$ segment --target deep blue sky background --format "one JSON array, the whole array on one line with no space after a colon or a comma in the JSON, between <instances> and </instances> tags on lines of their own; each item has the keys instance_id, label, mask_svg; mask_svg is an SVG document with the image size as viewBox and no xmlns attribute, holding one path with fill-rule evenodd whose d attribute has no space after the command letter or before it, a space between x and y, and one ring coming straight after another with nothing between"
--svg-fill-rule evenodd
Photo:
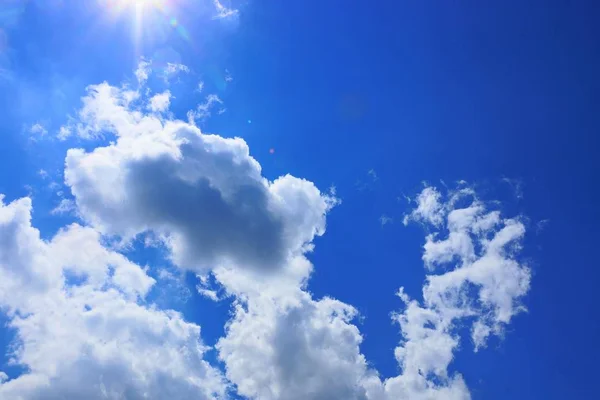
<instances>
[{"instance_id":1,"label":"deep blue sky background","mask_svg":"<svg viewBox=\"0 0 600 400\"><path fill-rule=\"evenodd\" d=\"M600 267L595 254L598 244L600 157L600 5L593 1L468 1L297 1L263 0L238 4L241 13L237 25L215 22L195 23L200 11L195 5L176 15L188 32L189 41L173 31L147 36L142 49L135 51L129 18L112 19L83 2L31 2L20 9L16 4L0 5L0 20L7 39L0 52L0 65L13 75L0 81L0 191L10 200L28 193L23 185L40 185L38 169L60 170L67 145L51 141L31 144L25 127L42 121L52 135L77 107L85 86L105 80L115 84L130 78L139 56L185 63L222 98L228 111L207 121L203 129L226 136L243 136L270 179L288 172L314 181L322 190L334 184L344 203L329 215L327 235L317 240L312 260L317 268L309 287L316 296L330 295L357 307L366 318L359 324L365 336L364 353L385 377L397 373L392 351L400 339L388 315L401 304L393 295L401 284L417 298L425 275L419 258L424 234L418 227L400 224L407 205L401 195L417 193L423 180L436 184L464 179L479 186L486 197L502 199L508 211L529 217L529 231L524 252L534 272L532 289L525 301L530 313L517 316L503 340L492 341L488 349L474 355L466 341L453 366L465 376L475 399L542 399L593 398L595 394L600 332L597 292ZM188 317L202 323L204 339L212 345L221 333L227 307L208 311L212 304L195 297L186 306ZM66 221L47 214L55 205L49 193L37 191L35 221L47 237ZM173 88L180 116L203 96L183 95L187 81ZM503 178L521 182L523 195L521 199ZM395 220L382 228L378 218L385 213ZM226 68L234 78L233 82L222 84ZM0 345L5 346L11 335L0 332ZM536 230L537 222L548 219L545 229ZM368 173L372 168L378 176L376 182Z\"/></svg>"}]
</instances>

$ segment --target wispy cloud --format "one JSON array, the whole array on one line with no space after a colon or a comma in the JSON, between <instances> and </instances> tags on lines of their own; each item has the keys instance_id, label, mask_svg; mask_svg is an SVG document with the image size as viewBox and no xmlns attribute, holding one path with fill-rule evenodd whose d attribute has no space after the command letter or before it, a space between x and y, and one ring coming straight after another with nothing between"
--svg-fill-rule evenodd
<instances>
[{"instance_id":1,"label":"wispy cloud","mask_svg":"<svg viewBox=\"0 0 600 400\"><path fill-rule=\"evenodd\" d=\"M213 3L217 13L213 18L214 19L221 19L232 18L238 16L239 12L237 9L228 8L223 5L220 0L213 0Z\"/></svg>"},{"instance_id":2,"label":"wispy cloud","mask_svg":"<svg viewBox=\"0 0 600 400\"><path fill-rule=\"evenodd\" d=\"M29 128L29 133L31 134L30 139L35 141L40 139L47 135L48 132L46 128L42 123L39 122L34 124Z\"/></svg>"},{"instance_id":3,"label":"wispy cloud","mask_svg":"<svg viewBox=\"0 0 600 400\"><path fill-rule=\"evenodd\" d=\"M379 221L382 227L392 223L393 221L393 219L385 214L380 216Z\"/></svg>"}]
</instances>

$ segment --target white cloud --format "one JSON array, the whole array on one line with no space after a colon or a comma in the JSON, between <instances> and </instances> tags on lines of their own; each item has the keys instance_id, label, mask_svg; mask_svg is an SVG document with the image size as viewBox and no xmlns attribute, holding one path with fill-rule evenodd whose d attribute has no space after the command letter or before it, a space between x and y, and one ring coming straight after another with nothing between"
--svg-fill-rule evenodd
<instances>
[{"instance_id":1,"label":"white cloud","mask_svg":"<svg viewBox=\"0 0 600 400\"><path fill-rule=\"evenodd\" d=\"M388 224L389 224L393 223L393 219L385 214L380 216L379 221L382 227Z\"/></svg>"},{"instance_id":2,"label":"white cloud","mask_svg":"<svg viewBox=\"0 0 600 400\"><path fill-rule=\"evenodd\" d=\"M367 399L364 382L373 375L358 348L363 338L351 321L358 313L353 307L333 299L313 300L311 295L301 288L303 279L308 276L312 268L309 262L302 257L289 264L284 272L274 280L265 282L228 271L216 271L217 279L242 300L236 305L233 319L228 325L226 336L220 340L217 346L221 360L225 363L228 378L237 385L238 393L252 399Z\"/></svg>"},{"instance_id":3,"label":"white cloud","mask_svg":"<svg viewBox=\"0 0 600 400\"><path fill-rule=\"evenodd\" d=\"M188 118L191 124L198 120L202 120L207 118L211 116L211 111L215 106L223 104L223 101L218 96L214 94L209 94L206 98L205 102L198 105L195 110L188 112Z\"/></svg>"},{"instance_id":4,"label":"white cloud","mask_svg":"<svg viewBox=\"0 0 600 400\"><path fill-rule=\"evenodd\" d=\"M229 83L233 81L233 77L229 71L229 70L226 69L225 72L225 76L224 80L228 83Z\"/></svg>"},{"instance_id":5,"label":"white cloud","mask_svg":"<svg viewBox=\"0 0 600 400\"><path fill-rule=\"evenodd\" d=\"M167 63L167 65L162 72L163 78L166 84L169 84L171 80L181 73L190 73L190 68L182 64L174 63Z\"/></svg>"},{"instance_id":6,"label":"white cloud","mask_svg":"<svg viewBox=\"0 0 600 400\"><path fill-rule=\"evenodd\" d=\"M139 63L137 68L135 72L135 75L138 81L139 85L144 85L147 81L151 72L151 62L150 62L146 60L142 59Z\"/></svg>"},{"instance_id":7,"label":"white cloud","mask_svg":"<svg viewBox=\"0 0 600 400\"><path fill-rule=\"evenodd\" d=\"M475 318L472 338L477 349L485 345L487 337L493 333L500 333L504 325L508 324L514 315L524 310L519 301L528 291L530 283L530 272L527 266L520 263L514 257L525 231L524 225L517 219L502 218L498 211L487 211L483 203L476 199L469 205L462 208L454 208L457 193L453 194L446 205L439 204L441 193L435 196L437 206L428 208L438 210L425 215L436 215L428 220L439 228L445 222L447 233L444 239L441 232L427 236L423 258L432 273L437 266L448 272L429 275L423 289L424 309L440 320L443 327L432 330L437 334L441 331L447 334L449 328L460 318L467 317ZM420 194L430 197L431 193L427 188ZM403 316L405 325L412 325L407 322L408 310ZM416 324L422 328L424 324ZM448 346L453 348L457 345Z\"/></svg>"},{"instance_id":8,"label":"white cloud","mask_svg":"<svg viewBox=\"0 0 600 400\"><path fill-rule=\"evenodd\" d=\"M303 289L313 267L304 257L294 259L272 280L262 281L252 278L251 273L217 268L214 275L224 288L239 299L233 320L229 324L227 334L217 346L221 358L225 364L228 378L238 387L240 394L257 399L341 398L378 400L415 399L419 400L446 399L466 400L470 398L470 393L461 375L448 372L461 339L456 332L458 327L471 323L472 337L476 350L484 346L489 334L499 334L513 316L523 310L519 302L529 288L529 270L514 259L512 250L525 231L516 219L503 219L498 211L487 211L484 204L475 199L469 207L455 208L459 197L473 195L472 190L452 192L446 202L441 194L426 187L414 214L418 221L430 223L441 231L429 237L425 247L424 259L432 262L434 267L443 266L442 274L428 276L423 288L424 304L409 298L401 288L399 295L407 307L393 318L401 327L402 340L394 353L401 369L401 375L383 380L369 367L359 349L363 337L352 322L357 311L348 305L332 299L315 300ZM463 233L465 237L455 242L448 238L454 233ZM444 251L430 247L445 242ZM469 247L460 241L471 241Z\"/></svg>"},{"instance_id":9,"label":"white cloud","mask_svg":"<svg viewBox=\"0 0 600 400\"><path fill-rule=\"evenodd\" d=\"M219 289L216 285L211 282L210 275L196 275L200 282L196 285L196 289L199 294L213 301L217 302L222 300L222 296L219 293Z\"/></svg>"},{"instance_id":10,"label":"white cloud","mask_svg":"<svg viewBox=\"0 0 600 400\"><path fill-rule=\"evenodd\" d=\"M434 224L434 226L439 226L443 221L443 207L440 201L441 196L438 190L433 187L426 187L418 196L416 200L417 208L404 218L404 224L407 225L411 220Z\"/></svg>"},{"instance_id":11,"label":"white cloud","mask_svg":"<svg viewBox=\"0 0 600 400\"><path fill-rule=\"evenodd\" d=\"M164 92L157 94L150 98L149 110L160 113L164 112L169 109L171 98L171 94L168 90Z\"/></svg>"},{"instance_id":12,"label":"white cloud","mask_svg":"<svg viewBox=\"0 0 600 400\"><path fill-rule=\"evenodd\" d=\"M62 229L47 243L31 225L31 201L27 197L0 208L0 306L7 310L20 345L13 358L30 372L0 385L0 397L29 399L54 398L179 398L224 399L229 387L250 399L465 400L471 397L461 374L448 372L461 341L457 327L469 326L475 349L483 348L490 335L499 334L515 315L523 310L519 300L528 292L530 273L516 258L525 227L519 220L507 218L483 204L467 186L446 194L427 186L416 199L416 208L404 219L429 226L422 257L428 272L421 303L398 291L406 309L393 315L403 337L394 353L401 373L385 380L369 365L359 349L363 338L354 321L359 315L354 307L332 298L314 298L307 287L313 266L305 255L313 249L313 238L324 233L326 213L338 202L333 189L329 195L319 191L312 182L286 175L269 182L243 139L204 134L195 124L147 112L153 105L146 92L103 84L89 86L80 111L68 127L82 138L106 138L110 141L92 150L70 149L66 157L65 180L76 201L77 212L90 226L71 225ZM234 300L233 315L216 347L228 380L202 359L206 349L199 340L200 328L175 312L146 304L146 295L156 284L143 268L101 244L114 235L126 242L137 237L151 238L147 244L165 244L175 265L199 273L198 293L217 301L226 297ZM162 282L178 282L173 272L164 270L158 274ZM136 73L141 86L148 78L148 65ZM194 113L210 111L211 96ZM367 172L370 184L378 179L375 171Z\"/></svg>"},{"instance_id":13,"label":"white cloud","mask_svg":"<svg viewBox=\"0 0 600 400\"><path fill-rule=\"evenodd\" d=\"M76 209L75 202L71 199L61 199L61 200L57 206L51 211L51 214L55 215L68 214L74 212Z\"/></svg>"},{"instance_id":14,"label":"white cloud","mask_svg":"<svg viewBox=\"0 0 600 400\"><path fill-rule=\"evenodd\" d=\"M68 126L61 126L57 135L57 138L60 140L65 140L69 137L71 136L72 132L71 128Z\"/></svg>"},{"instance_id":15,"label":"white cloud","mask_svg":"<svg viewBox=\"0 0 600 400\"><path fill-rule=\"evenodd\" d=\"M41 138L45 136L48 132L46 128L39 122L34 124L29 128L29 133L31 134L30 139L34 141L36 141Z\"/></svg>"},{"instance_id":16,"label":"white cloud","mask_svg":"<svg viewBox=\"0 0 600 400\"><path fill-rule=\"evenodd\" d=\"M177 74L180 72L189 73L190 71L189 67L186 66L182 64L172 63L167 63L167 67L165 69L165 73L170 76L173 75Z\"/></svg>"},{"instance_id":17,"label":"white cloud","mask_svg":"<svg viewBox=\"0 0 600 400\"><path fill-rule=\"evenodd\" d=\"M144 304L143 298L154 283L144 270L121 255L102 247L98 233L92 229L75 225L64 228L49 242L41 241L38 231L30 225L31 201L25 198L0 207L0 272L3 278L0 282L0 306L7 311L10 321L9 326L17 331L16 349L12 355L12 362L24 366L27 372L9 381L4 374L0 387L0 399L48 399L71 398L101 399L110 398L190 398L211 399L224 398L227 387L218 371L202 360L206 349L199 340L200 327L184 321L180 314L173 311L161 311Z\"/></svg>"},{"instance_id":18,"label":"white cloud","mask_svg":"<svg viewBox=\"0 0 600 400\"><path fill-rule=\"evenodd\" d=\"M118 235L128 239L147 231L155 232L172 251L173 260L177 265L201 272L221 264L228 264L265 271L277 269L296 253L303 251L303 246L324 231L325 214L335 201L322 193L310 182L287 175L270 182L262 177L260 165L250 156L248 146L241 138L230 139L204 134L195 126L176 120L162 120L129 107L121 89L102 84L89 89L77 124L84 137L92 137L101 132L111 132L118 138L109 145L87 152L81 149L72 149L67 152L65 179L75 198L80 215L103 233Z\"/></svg>"},{"instance_id":19,"label":"white cloud","mask_svg":"<svg viewBox=\"0 0 600 400\"><path fill-rule=\"evenodd\" d=\"M217 13L213 18L214 19L224 19L236 17L238 16L239 12L237 9L228 8L223 5L220 0L213 0L213 3L216 9Z\"/></svg>"}]
</instances>

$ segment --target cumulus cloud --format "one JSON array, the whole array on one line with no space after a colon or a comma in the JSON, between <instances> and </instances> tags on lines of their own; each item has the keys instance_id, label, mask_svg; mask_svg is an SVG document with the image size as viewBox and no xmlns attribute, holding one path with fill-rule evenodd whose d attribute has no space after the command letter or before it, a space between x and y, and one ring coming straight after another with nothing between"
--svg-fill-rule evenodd
<instances>
[{"instance_id":1,"label":"cumulus cloud","mask_svg":"<svg viewBox=\"0 0 600 400\"><path fill-rule=\"evenodd\" d=\"M144 305L143 299L155 282L144 269L102 245L99 233L91 228L74 225L64 228L49 242L41 240L39 233L31 224L31 199L24 198L8 204L0 203L0 305L10 318L9 326L16 330L17 336L11 362L24 367L28 371L17 377L9 377L3 373L0 383L0 397L8 399L60 399L64 398L111 399L123 398L132 399L196 398L205 399L225 398L227 387L220 373L202 359L206 349L199 340L200 327L187 322L177 312L160 310Z\"/></svg>"},{"instance_id":2,"label":"cumulus cloud","mask_svg":"<svg viewBox=\"0 0 600 400\"><path fill-rule=\"evenodd\" d=\"M79 214L103 233L130 239L143 232L152 231L170 248L173 260L177 265L202 272L222 263L263 271L277 269L296 253L303 251L303 246L325 230L325 215L335 200L321 193L311 182L286 175L271 182L262 177L260 165L250 156L247 144L241 138L227 138L202 133L196 126L178 120L164 120L131 108L124 89L110 86L105 83L88 89L77 125L83 137L93 137L103 132L112 132L117 140L87 153L82 149L69 149L66 159L65 179L75 198Z\"/></svg>"},{"instance_id":3,"label":"cumulus cloud","mask_svg":"<svg viewBox=\"0 0 600 400\"><path fill-rule=\"evenodd\" d=\"M236 385L239 394L252 399L280 399L284 400L307 399L367 399L366 381L377 374L369 368L359 348L363 339L358 329L351 321L359 314L352 306L331 298L315 300L305 287L313 266L303 255L292 259L277 275L271 275L263 279L256 279L252 271L238 271L226 268L218 268L214 273L216 279L228 294L236 298L233 317L227 326L226 334L217 344L220 359L225 363L227 378Z\"/></svg>"},{"instance_id":4,"label":"cumulus cloud","mask_svg":"<svg viewBox=\"0 0 600 400\"><path fill-rule=\"evenodd\" d=\"M449 193L446 197L435 188L427 187L417 198L421 201L411 214L418 222L430 224L435 231L427 237L423 257L428 274L423 289L423 303L413 300L401 288L398 294L405 306L404 311L394 314L393 320L399 325L402 339L394 353L401 371L398 376L383 379L367 363L359 348L363 338L354 322L357 312L349 305L333 299L315 300L305 287L312 270L310 262L304 257L295 258L278 277L276 281L255 281L251 276L224 269L215 270L216 279L238 300L233 319L228 326L226 335L217 345L221 360L225 363L228 379L238 387L239 393L253 399L328 399L332 398L382 400L403 399L449 399L462 400L471 399L468 387L460 374L449 372L456 351L464 339L456 334L458 327L471 326L471 340L476 351L484 346L489 335L500 334L513 316L524 310L519 301L528 292L530 275L528 268L516 261L517 244L524 234L524 227L517 219L503 218L497 210L487 210L486 205L475 198L466 206L458 207L474 191L462 189ZM459 240L449 239L456 234L465 235Z\"/></svg>"},{"instance_id":5,"label":"cumulus cloud","mask_svg":"<svg viewBox=\"0 0 600 400\"><path fill-rule=\"evenodd\" d=\"M254 297L244 306L239 305L236 309L233 321L229 324L227 336L218 343L219 354L226 366L228 378L237 385L239 394L255 399L279 399L283 400L308 399L367 399L363 382L368 372L366 361L358 349L362 339L357 327L349 322L357 315L353 307L329 298L314 301L307 292L299 291L293 299L286 301L263 296Z\"/></svg>"},{"instance_id":6,"label":"cumulus cloud","mask_svg":"<svg viewBox=\"0 0 600 400\"><path fill-rule=\"evenodd\" d=\"M405 307L392 316L402 335L394 355L401 373L393 377L383 378L368 363L360 349L363 338L356 323L357 309L331 297L315 298L307 288L314 267L308 259L314 237L324 233L326 215L338 202L334 189L325 195L310 181L286 175L271 181L266 179L244 140L205 134L193 123L174 119L165 101L153 109L153 99L143 87L153 71L143 63L136 73L141 88L103 84L89 86L80 110L69 125L69 131L83 139L108 139L95 149L69 149L65 162L65 182L72 192L77 213L88 226L75 224L63 228L48 242L31 225L31 201L27 197L0 207L0 306L8 312L11 326L17 330L17 349L12 356L15 362L26 367L29 372L13 379L0 374L0 397L21 399L62 398L227 398L230 389L250 399L465 400L471 397L462 375L450 372L455 353L466 339L459 336L459 327L469 327L474 350L484 348L490 335L499 335L514 316L524 310L520 301L529 289L530 271L517 259L525 229L519 218L507 218L481 200L465 183L445 193L428 185L415 199L415 208L404 218L427 227L422 259L427 275L422 289L423 301L414 300L401 288L398 295ZM184 320L179 313L147 304L145 299L156 283L146 270L102 243L115 237L126 242L148 236L150 245L164 245L176 267L195 271L199 277L198 293L214 300L233 299L232 316L216 346L224 374L202 359L207 349L200 341L200 327ZM175 273L164 270L158 274L162 282L178 282ZM376 173L369 171L369 180L376 181Z\"/></svg>"}]
</instances>

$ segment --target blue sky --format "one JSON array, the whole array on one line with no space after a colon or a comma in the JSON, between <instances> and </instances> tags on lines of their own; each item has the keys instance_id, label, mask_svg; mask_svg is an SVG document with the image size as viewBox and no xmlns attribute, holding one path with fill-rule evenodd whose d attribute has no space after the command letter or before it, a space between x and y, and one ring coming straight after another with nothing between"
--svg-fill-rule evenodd
<instances>
[{"instance_id":1,"label":"blue sky","mask_svg":"<svg viewBox=\"0 0 600 400\"><path fill-rule=\"evenodd\" d=\"M0 193L5 195L0 212L0 348L0 399L100 398L399 399L552 399L593 397L600 322L596 305L597 194L600 105L598 6L593 2L419 2L265 1L169 0L6 0L0 6ZM410 299L396 295L401 286Z\"/></svg>"}]
</instances>

